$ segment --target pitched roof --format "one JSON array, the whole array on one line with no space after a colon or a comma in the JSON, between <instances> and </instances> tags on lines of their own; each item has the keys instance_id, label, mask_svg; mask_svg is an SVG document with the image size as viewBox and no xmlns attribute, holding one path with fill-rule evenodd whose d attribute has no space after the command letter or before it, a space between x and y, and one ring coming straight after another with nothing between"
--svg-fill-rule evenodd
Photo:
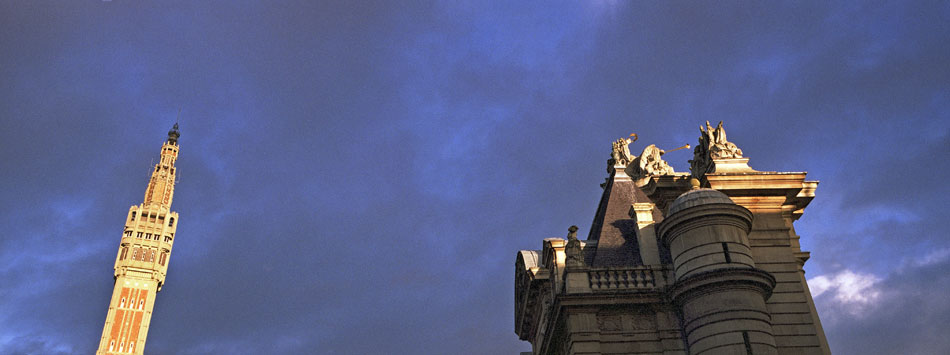
<instances>
[{"instance_id":1,"label":"pitched roof","mask_svg":"<svg viewBox=\"0 0 950 355\"><path fill-rule=\"evenodd\" d=\"M590 232L587 239L598 241L596 252L591 263L593 267L609 266L642 265L637 237L638 227L635 220L628 215L633 202L652 202L621 169L615 169L620 173L612 173L605 185L603 194L592 224ZM655 216L655 218L662 218L662 216Z\"/></svg>"}]
</instances>

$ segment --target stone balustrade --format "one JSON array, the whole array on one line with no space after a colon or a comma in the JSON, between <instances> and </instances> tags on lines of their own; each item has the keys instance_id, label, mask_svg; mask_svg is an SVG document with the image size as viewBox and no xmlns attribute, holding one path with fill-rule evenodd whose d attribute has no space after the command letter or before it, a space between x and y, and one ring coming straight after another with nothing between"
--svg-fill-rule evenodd
<instances>
[{"instance_id":1,"label":"stone balustrade","mask_svg":"<svg viewBox=\"0 0 950 355\"><path fill-rule=\"evenodd\" d=\"M648 267L628 267L624 268L612 268L592 269L588 271L590 287L593 292L604 291L639 290L651 290L656 288L654 270Z\"/></svg>"}]
</instances>

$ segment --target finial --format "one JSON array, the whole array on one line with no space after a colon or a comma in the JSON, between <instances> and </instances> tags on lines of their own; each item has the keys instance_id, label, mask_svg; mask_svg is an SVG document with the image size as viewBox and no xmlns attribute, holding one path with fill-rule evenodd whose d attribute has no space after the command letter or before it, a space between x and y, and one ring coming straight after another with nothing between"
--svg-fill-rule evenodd
<instances>
[{"instance_id":1,"label":"finial","mask_svg":"<svg viewBox=\"0 0 950 355\"><path fill-rule=\"evenodd\" d=\"M177 120L176 121L171 130L168 131L168 142L175 144L177 144L177 141L180 136L179 126Z\"/></svg>"},{"instance_id":2,"label":"finial","mask_svg":"<svg viewBox=\"0 0 950 355\"><path fill-rule=\"evenodd\" d=\"M691 186L691 190L695 190L700 188L700 182L697 178L693 177L689 180Z\"/></svg>"},{"instance_id":3,"label":"finial","mask_svg":"<svg viewBox=\"0 0 950 355\"><path fill-rule=\"evenodd\" d=\"M577 239L576 232L577 232L579 228L575 225L572 225L572 226L568 228L569 233L567 237L568 240L575 240Z\"/></svg>"}]
</instances>

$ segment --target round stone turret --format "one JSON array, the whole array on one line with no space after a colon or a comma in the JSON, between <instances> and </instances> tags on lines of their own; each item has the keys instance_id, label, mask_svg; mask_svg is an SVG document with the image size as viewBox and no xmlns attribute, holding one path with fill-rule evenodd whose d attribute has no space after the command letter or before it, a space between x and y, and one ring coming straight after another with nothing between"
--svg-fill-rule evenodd
<instances>
[{"instance_id":1,"label":"round stone turret","mask_svg":"<svg viewBox=\"0 0 950 355\"><path fill-rule=\"evenodd\" d=\"M684 325L691 354L777 354L771 323L771 317L765 303L775 284L774 276L755 267L748 235L752 226L753 214L747 209L736 204L722 192L708 188L691 190L679 196L670 206L668 215L658 227L662 242L669 248L673 262L675 282L670 291L671 298L682 310Z\"/></svg>"},{"instance_id":2,"label":"round stone turret","mask_svg":"<svg viewBox=\"0 0 950 355\"><path fill-rule=\"evenodd\" d=\"M694 189L681 195L671 204L668 216L661 226L659 231L665 244L669 246L673 258L675 277L679 280L692 274L722 268L753 268L754 264L747 236L752 224L752 214L745 208L737 205L722 192L712 189Z\"/></svg>"}]
</instances>

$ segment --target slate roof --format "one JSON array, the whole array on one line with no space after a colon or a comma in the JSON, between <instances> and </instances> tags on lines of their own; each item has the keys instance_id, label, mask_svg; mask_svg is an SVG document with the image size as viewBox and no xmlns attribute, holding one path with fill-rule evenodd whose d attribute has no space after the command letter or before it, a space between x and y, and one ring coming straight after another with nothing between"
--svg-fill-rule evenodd
<instances>
[{"instance_id":1,"label":"slate roof","mask_svg":"<svg viewBox=\"0 0 950 355\"><path fill-rule=\"evenodd\" d=\"M638 228L636 222L628 214L633 203L646 202L652 202L634 182L628 178L616 178L616 174L612 174L605 185L603 194L592 224L587 240L598 240L597 248L590 265L594 267L642 265L637 237ZM658 221L662 220L662 214L654 210L654 220Z\"/></svg>"}]
</instances>

